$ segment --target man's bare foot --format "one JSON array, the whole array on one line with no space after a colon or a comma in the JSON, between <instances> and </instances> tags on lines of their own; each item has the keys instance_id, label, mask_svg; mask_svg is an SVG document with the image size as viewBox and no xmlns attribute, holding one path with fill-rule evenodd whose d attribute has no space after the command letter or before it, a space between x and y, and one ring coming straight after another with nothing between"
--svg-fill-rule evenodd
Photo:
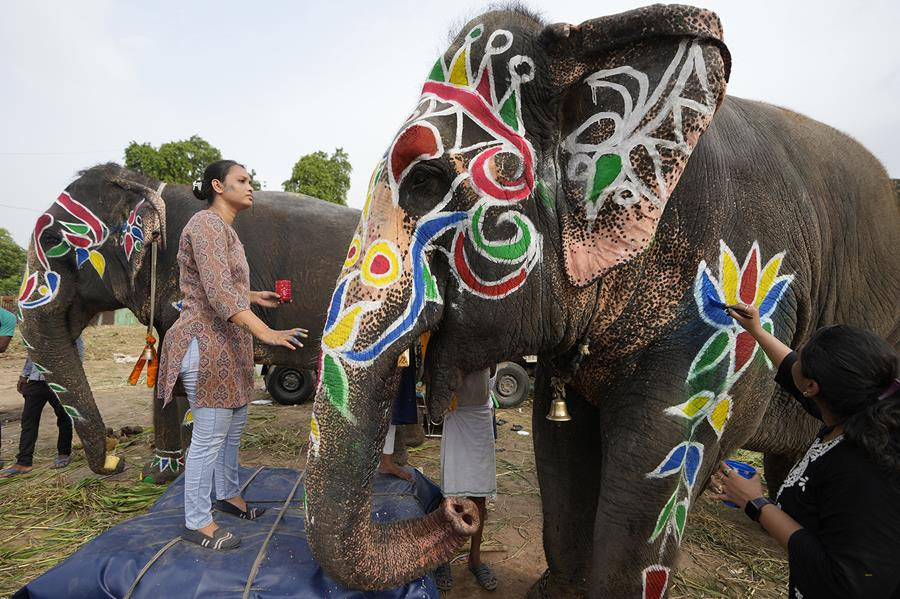
<instances>
[{"instance_id":1,"label":"man's bare foot","mask_svg":"<svg viewBox=\"0 0 900 599\"><path fill-rule=\"evenodd\" d=\"M0 472L0 478L8 478L22 474L25 474L33 470L33 466L26 466L18 464L9 467Z\"/></svg>"},{"instance_id":2,"label":"man's bare foot","mask_svg":"<svg viewBox=\"0 0 900 599\"><path fill-rule=\"evenodd\" d=\"M407 481L412 481L412 474L407 470L394 463L390 455L382 453L379 461L378 472L384 474L392 475Z\"/></svg>"}]
</instances>

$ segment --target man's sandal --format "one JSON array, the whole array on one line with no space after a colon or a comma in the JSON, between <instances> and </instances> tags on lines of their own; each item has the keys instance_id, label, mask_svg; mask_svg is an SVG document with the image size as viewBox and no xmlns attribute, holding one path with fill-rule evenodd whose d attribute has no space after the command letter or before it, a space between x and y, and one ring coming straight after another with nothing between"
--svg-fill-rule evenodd
<instances>
[{"instance_id":1,"label":"man's sandal","mask_svg":"<svg viewBox=\"0 0 900 599\"><path fill-rule=\"evenodd\" d=\"M54 459L53 463L50 467L50 469L59 469L63 468L67 466L71 463L71 455L64 455L60 454Z\"/></svg>"},{"instance_id":2,"label":"man's sandal","mask_svg":"<svg viewBox=\"0 0 900 599\"><path fill-rule=\"evenodd\" d=\"M434 576L437 588L442 591L451 591L453 582L452 572L449 564L444 564L437 567L434 571Z\"/></svg>"},{"instance_id":3,"label":"man's sandal","mask_svg":"<svg viewBox=\"0 0 900 599\"><path fill-rule=\"evenodd\" d=\"M240 545L240 538L220 526L214 532L211 537L199 531L185 528L181 536L183 540L214 550L227 550L235 548Z\"/></svg>"},{"instance_id":4,"label":"man's sandal","mask_svg":"<svg viewBox=\"0 0 900 599\"><path fill-rule=\"evenodd\" d=\"M215 508L222 512L240 517L241 519L254 520L264 514L266 510L263 508L249 507L245 512L230 502L222 500L215 500Z\"/></svg>"},{"instance_id":5,"label":"man's sandal","mask_svg":"<svg viewBox=\"0 0 900 599\"><path fill-rule=\"evenodd\" d=\"M486 564L482 563L473 569L470 565L469 569L475 577L478 583L484 590L493 591L497 588L498 584L497 580L489 566Z\"/></svg>"}]
</instances>

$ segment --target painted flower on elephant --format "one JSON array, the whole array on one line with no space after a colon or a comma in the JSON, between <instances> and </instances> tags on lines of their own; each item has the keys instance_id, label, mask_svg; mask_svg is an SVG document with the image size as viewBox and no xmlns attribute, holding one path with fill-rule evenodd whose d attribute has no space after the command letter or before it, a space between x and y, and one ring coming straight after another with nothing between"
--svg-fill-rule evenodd
<instances>
[{"instance_id":1,"label":"painted flower on elephant","mask_svg":"<svg viewBox=\"0 0 900 599\"><path fill-rule=\"evenodd\" d=\"M145 200L141 200L130 213L126 221L122 227L122 245L127 260L130 260L133 252L140 253L144 241L143 226L143 221L138 212Z\"/></svg>"},{"instance_id":2,"label":"painted flower on elephant","mask_svg":"<svg viewBox=\"0 0 900 599\"><path fill-rule=\"evenodd\" d=\"M62 257L73 251L75 255L77 268L89 261L101 278L105 271L106 262L102 254L95 249L101 246L107 240L109 233L107 226L87 208L63 190L58 197L54 205L62 208L70 215L75 218L77 222L58 221L47 211L38 218L33 232L32 247L40 267L32 273L26 270L20 290L18 302L20 309L29 309L39 307L52 301L58 292L61 281L60 275L51 268L49 259ZM55 246L45 250L42 241L42 235L55 224L60 225L57 237L62 239ZM43 284L39 281L43 278Z\"/></svg>"},{"instance_id":3,"label":"painted flower on elephant","mask_svg":"<svg viewBox=\"0 0 900 599\"><path fill-rule=\"evenodd\" d=\"M714 277L704 260L699 265L694 287L694 295L700 318L714 329L712 336L705 341L691 363L686 381L689 397L682 403L665 409L665 414L686 420L685 440L674 447L655 469L647 474L647 478L664 478L677 476L675 488L659 514L648 542L652 543L661 539L659 554L662 559L669 536L681 543L695 485L703 460L705 446L697 440L699 426L706 421L720 439L732 412L733 402L729 392L751 363L758 350L755 340L724 312L723 306L740 302L755 305L759 310L763 326L771 333L774 329L772 315L794 276L778 274L786 252L777 253L761 268L760 247L755 241L740 268L732 250L720 239L718 278ZM644 571L644 599L662 597L668 582L669 570L661 565L654 565ZM718 377L716 368L728 356L729 361L723 377Z\"/></svg>"},{"instance_id":4,"label":"painted flower on elephant","mask_svg":"<svg viewBox=\"0 0 900 599\"><path fill-rule=\"evenodd\" d=\"M740 302L757 307L763 327L769 332L773 332L772 314L793 278L793 275L779 275L779 270L785 256L784 252L776 254L761 268L759 243L754 242L740 269L733 253L724 241L720 241L719 279L713 277L705 261L700 263L695 283L695 299L702 319L716 330L704 344L691 365L688 376L689 380L714 368L728 355L727 379L733 384L749 365L759 348L753 337L745 331L721 308L722 304L731 305Z\"/></svg>"},{"instance_id":5,"label":"painted flower on elephant","mask_svg":"<svg viewBox=\"0 0 900 599\"><path fill-rule=\"evenodd\" d=\"M446 252L461 291L488 299L500 299L520 289L539 259L541 236L531 221L518 208L519 202L530 196L535 187L535 152L526 137L521 112L520 87L534 78L534 61L521 55L500 59L512 47L513 33L497 29L484 40L484 26L474 26L448 63L440 56L431 71L415 110L403 124L370 179L360 224L347 252L344 268L332 297L323 334L320 383L330 404L350 420L346 365L367 366L413 328L427 303L442 303L438 285L430 270L429 255L436 250ZM419 162L442 158L452 161L458 172L443 198L416 220L411 234L386 233L378 227L391 218L385 211L401 210L399 190ZM362 342L358 338L365 321L384 307L388 296L396 297L399 291L405 303L398 314L377 327L378 333ZM446 210L454 198L465 198L467 209ZM437 246L438 239L448 236L449 249ZM472 50L477 40L482 47L480 59ZM495 65L503 65L503 72L494 73Z\"/></svg>"}]
</instances>

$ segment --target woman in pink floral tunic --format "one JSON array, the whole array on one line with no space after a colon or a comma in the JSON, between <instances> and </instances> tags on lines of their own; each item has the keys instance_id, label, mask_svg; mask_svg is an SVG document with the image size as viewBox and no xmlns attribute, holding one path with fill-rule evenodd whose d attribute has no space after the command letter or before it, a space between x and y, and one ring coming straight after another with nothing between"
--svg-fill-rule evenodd
<instances>
[{"instance_id":1,"label":"woman in pink floral tunic","mask_svg":"<svg viewBox=\"0 0 900 599\"><path fill-rule=\"evenodd\" d=\"M231 225L237 213L252 206L253 196L250 176L241 164L223 159L207 166L202 182L195 183L194 195L209 203L209 208L194 215L184 228L180 240L178 258L183 307L180 317L165 337L159 376L158 395L168 404L176 380L181 377L193 414L192 440L185 467L185 524L184 539L212 549L229 549L239 545L239 538L216 524L211 516L211 493L214 480L218 510L252 520L263 513L262 509L249 507L240 495L238 480L238 451L253 387L253 336L267 344L294 348L302 346L299 339L307 334L304 329L272 330L250 310L251 302L270 309L279 306L279 296L273 291L250 291L248 266L242 244Z\"/></svg>"}]
</instances>

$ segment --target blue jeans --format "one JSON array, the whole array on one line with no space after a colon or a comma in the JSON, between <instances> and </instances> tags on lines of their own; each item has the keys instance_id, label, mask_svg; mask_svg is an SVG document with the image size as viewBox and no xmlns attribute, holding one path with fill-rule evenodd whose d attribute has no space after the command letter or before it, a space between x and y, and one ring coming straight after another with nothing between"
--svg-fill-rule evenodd
<instances>
[{"instance_id":1,"label":"blue jeans","mask_svg":"<svg viewBox=\"0 0 900 599\"><path fill-rule=\"evenodd\" d=\"M242 432L247 419L248 405L237 409L195 407L196 389L199 366L199 348L194 338L182 362L181 377L193 415L192 441L186 458L184 481L184 498L185 524L188 529L196 530L212 523L211 504L211 494L214 480L217 499L229 499L240 494L238 471L238 453Z\"/></svg>"}]
</instances>

